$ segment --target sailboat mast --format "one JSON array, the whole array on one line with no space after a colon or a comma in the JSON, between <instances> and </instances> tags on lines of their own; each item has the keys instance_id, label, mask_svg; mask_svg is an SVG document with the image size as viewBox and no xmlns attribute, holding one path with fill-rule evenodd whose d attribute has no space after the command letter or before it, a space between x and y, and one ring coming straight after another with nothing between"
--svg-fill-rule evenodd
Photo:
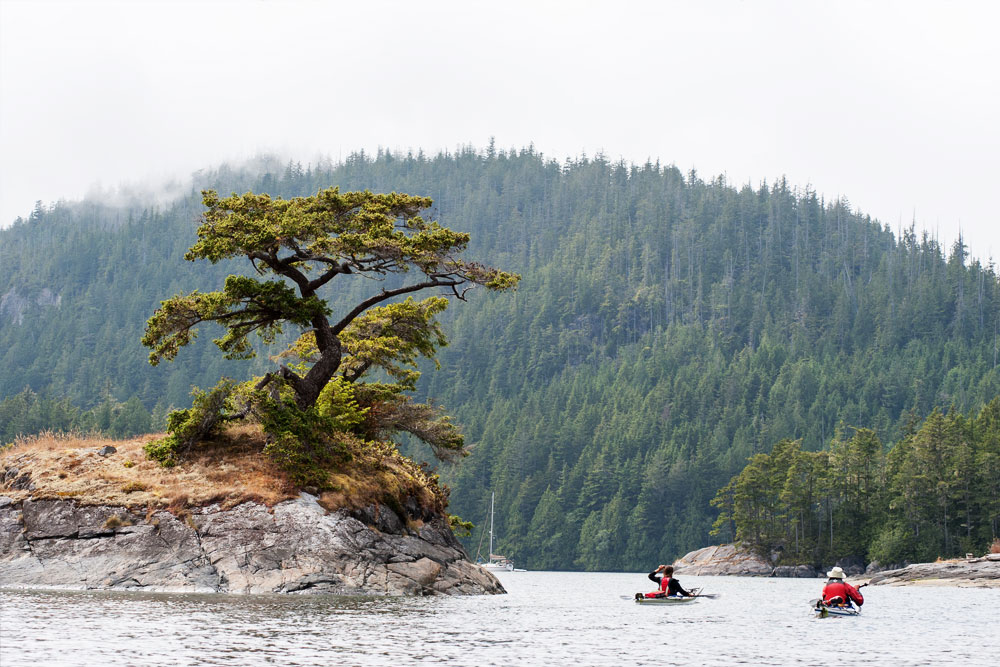
<instances>
[{"instance_id":1,"label":"sailboat mast","mask_svg":"<svg viewBox=\"0 0 1000 667\"><path fill-rule=\"evenodd\" d=\"M493 527L494 503L495 499L495 492L491 492L490 524L490 528L489 533L490 537L489 552L489 559L492 560L493 556L493 538L494 534Z\"/></svg>"}]
</instances>

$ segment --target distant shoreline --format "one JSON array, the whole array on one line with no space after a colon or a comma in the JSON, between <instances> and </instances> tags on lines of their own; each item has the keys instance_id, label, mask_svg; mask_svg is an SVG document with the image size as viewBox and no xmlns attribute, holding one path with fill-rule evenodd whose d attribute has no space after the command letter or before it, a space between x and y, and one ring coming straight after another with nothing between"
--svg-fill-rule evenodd
<instances>
[{"instance_id":1,"label":"distant shoreline","mask_svg":"<svg viewBox=\"0 0 1000 667\"><path fill-rule=\"evenodd\" d=\"M902 568L884 571L873 575L866 582L872 585L914 585L1000 588L1000 554L989 554L980 558L947 560L930 563L922 563L912 564Z\"/></svg>"},{"instance_id":2,"label":"distant shoreline","mask_svg":"<svg viewBox=\"0 0 1000 667\"><path fill-rule=\"evenodd\" d=\"M943 560L931 563L918 563L895 569L872 572L855 565L853 572L845 565L849 580L874 585L925 585L1000 588L1000 554L988 554L980 558ZM811 565L775 565L753 553L739 548L731 543L706 547L690 552L673 563L676 574L691 576L734 576L800 578L825 578L827 568L817 568Z\"/></svg>"}]
</instances>

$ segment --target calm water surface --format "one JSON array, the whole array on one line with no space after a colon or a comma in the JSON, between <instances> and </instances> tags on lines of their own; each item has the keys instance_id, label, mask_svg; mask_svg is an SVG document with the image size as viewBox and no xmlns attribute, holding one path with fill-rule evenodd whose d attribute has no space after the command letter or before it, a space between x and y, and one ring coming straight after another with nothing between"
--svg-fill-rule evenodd
<instances>
[{"instance_id":1,"label":"calm water surface","mask_svg":"<svg viewBox=\"0 0 1000 667\"><path fill-rule=\"evenodd\" d=\"M684 586L702 586L722 597L681 606L640 606L619 597L652 587L643 574L525 572L500 574L508 596L415 599L102 593L0 592L0 664L4 667L62 665L406 665L410 664L505 665L988 665L1000 665L1000 590L866 587L864 613L856 619L811 619L806 604L821 590L822 580L681 577Z\"/></svg>"}]
</instances>

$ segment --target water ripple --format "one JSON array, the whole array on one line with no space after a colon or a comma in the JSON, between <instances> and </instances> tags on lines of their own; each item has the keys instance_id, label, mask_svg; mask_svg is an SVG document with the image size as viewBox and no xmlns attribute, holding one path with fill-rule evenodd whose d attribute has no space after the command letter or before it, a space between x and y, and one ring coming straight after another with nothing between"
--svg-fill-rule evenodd
<instances>
[{"instance_id":1,"label":"water ripple","mask_svg":"<svg viewBox=\"0 0 1000 667\"><path fill-rule=\"evenodd\" d=\"M716 577L684 578L685 585L702 585L723 596L678 607L642 607L620 597L651 586L644 575L530 572L501 574L508 596L452 598L395 598L312 596L233 596L79 592L75 593L0 591L0 663L5 667L100 665L228 666L281 665L304 667L335 664L369 666L417 664L484 665L828 665L839 661L855 665L903 666L940 664L994 665L1000 648L993 612L1000 604L1000 591L950 588L867 588L864 614L854 619L810 619L806 601L818 595L821 580L777 580Z\"/></svg>"}]
</instances>

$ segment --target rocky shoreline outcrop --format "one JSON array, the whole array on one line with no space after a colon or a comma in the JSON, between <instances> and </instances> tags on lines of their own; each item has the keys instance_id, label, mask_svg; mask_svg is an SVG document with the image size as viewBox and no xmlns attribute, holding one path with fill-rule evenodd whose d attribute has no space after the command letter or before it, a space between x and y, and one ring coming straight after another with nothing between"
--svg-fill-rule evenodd
<instances>
[{"instance_id":1,"label":"rocky shoreline outcrop","mask_svg":"<svg viewBox=\"0 0 1000 667\"><path fill-rule=\"evenodd\" d=\"M809 578L821 577L824 573L809 565L777 565L777 555L770 561L750 551L741 549L732 543L707 547L690 552L673 563L676 573L694 576L745 576L764 577ZM865 568L850 562L837 562L850 574L862 574Z\"/></svg>"},{"instance_id":2,"label":"rocky shoreline outcrop","mask_svg":"<svg viewBox=\"0 0 1000 667\"><path fill-rule=\"evenodd\" d=\"M970 587L1000 587L1000 554L989 554L981 558L943 561L908 565L899 569L883 570L876 562L866 566L858 559L845 559L834 564L841 567L855 581L865 581L864 576L871 585L937 584ZM751 552L743 550L732 543L707 547L690 552L673 563L677 575L702 576L747 576L770 577L824 578L828 568L817 568L811 565L777 565Z\"/></svg>"},{"instance_id":3,"label":"rocky shoreline outcrop","mask_svg":"<svg viewBox=\"0 0 1000 667\"><path fill-rule=\"evenodd\" d=\"M494 575L471 563L441 514L406 523L389 508L374 505L357 512L325 510L313 496L303 493L299 498L269 506L249 501L225 510L217 505L174 513L164 510L142 511L121 507L82 505L71 499L15 500L0 496L0 587L223 593L312 593L370 595L458 595L504 593L504 589Z\"/></svg>"},{"instance_id":4,"label":"rocky shoreline outcrop","mask_svg":"<svg viewBox=\"0 0 1000 667\"><path fill-rule=\"evenodd\" d=\"M774 575L775 566L750 552L742 550L731 543L707 547L690 552L673 563L675 573L696 576L758 576L769 577ZM816 576L814 572L807 576Z\"/></svg>"},{"instance_id":5,"label":"rocky shoreline outcrop","mask_svg":"<svg viewBox=\"0 0 1000 667\"><path fill-rule=\"evenodd\" d=\"M962 587L986 587L991 588L1000 587L1000 554L989 554L985 557L914 564L898 569L884 571L874 575L868 583L872 585L909 585L913 584L930 585L952 585Z\"/></svg>"}]
</instances>

